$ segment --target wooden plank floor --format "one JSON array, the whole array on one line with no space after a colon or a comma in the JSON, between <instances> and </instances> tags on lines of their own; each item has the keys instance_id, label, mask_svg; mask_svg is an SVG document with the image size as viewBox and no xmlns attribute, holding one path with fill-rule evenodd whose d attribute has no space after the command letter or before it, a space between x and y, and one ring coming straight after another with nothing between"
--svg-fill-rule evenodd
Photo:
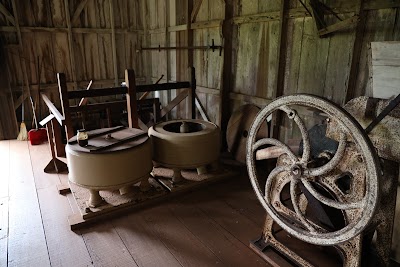
<instances>
[{"instance_id":1,"label":"wooden plank floor","mask_svg":"<svg viewBox=\"0 0 400 267\"><path fill-rule=\"evenodd\" d=\"M248 247L249 240L254 239L260 235L263 221L264 211L256 199L247 177L224 181L175 198L158 205L122 216L73 232L69 228L67 217L77 208L71 195L62 196L57 193L56 185L67 181L67 175L47 174L42 171L51 158L47 144L32 147L28 142L14 141L0 141L0 266L269 266Z\"/></svg>"}]
</instances>

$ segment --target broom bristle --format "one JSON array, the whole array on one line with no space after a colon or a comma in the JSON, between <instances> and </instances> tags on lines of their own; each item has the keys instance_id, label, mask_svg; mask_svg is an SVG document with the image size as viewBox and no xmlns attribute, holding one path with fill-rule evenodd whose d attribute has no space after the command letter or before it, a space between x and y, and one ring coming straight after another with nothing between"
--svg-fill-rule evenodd
<instances>
[{"instance_id":1,"label":"broom bristle","mask_svg":"<svg viewBox=\"0 0 400 267\"><path fill-rule=\"evenodd\" d=\"M22 141L27 141L28 139L28 135L25 123L23 122L21 122L20 127L20 131L18 135L17 140Z\"/></svg>"}]
</instances>

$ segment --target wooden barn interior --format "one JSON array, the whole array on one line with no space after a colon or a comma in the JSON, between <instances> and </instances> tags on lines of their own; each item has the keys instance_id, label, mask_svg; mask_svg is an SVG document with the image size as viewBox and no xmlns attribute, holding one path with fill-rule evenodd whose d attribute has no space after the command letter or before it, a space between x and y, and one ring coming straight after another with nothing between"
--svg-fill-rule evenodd
<instances>
[{"instance_id":1,"label":"wooden barn interior","mask_svg":"<svg viewBox=\"0 0 400 267\"><path fill-rule=\"evenodd\" d=\"M400 0L143 0L0 0L0 266L400 266L400 189L399 171L400 153ZM343 218L344 230L326 229L311 219L305 219L313 208L319 213L331 202L335 208L348 201L346 193L328 197L330 191L308 176L323 165L317 160L306 162L307 146L303 129L299 125L305 126L312 145L325 145L319 138L337 141L335 151L345 150L345 160L337 161L336 154L328 159L336 162L350 182L361 181L358 185L334 185L362 196L350 209L331 216ZM144 166L143 159L149 155L150 169L127 188L111 187L106 194L100 184L89 189L75 180L83 166L90 179L114 173L112 160L83 162L103 154L118 155L145 145L150 149L146 152L135 152L135 159L116 162L117 171L135 173ZM289 204L287 215L268 197L270 187L279 188L276 182L267 182L277 177L291 183L289 198L311 204ZM199 144L174 136L177 145L162 151L157 125L172 136L213 131L215 140L197 139ZM283 168L295 149L301 159L285 171L290 177L276 176L273 168ZM346 128L346 134L322 136L312 130L314 125L324 125L333 131ZM203 166L187 163L193 157L212 158L217 157ZM252 148L258 139L265 141L263 158ZM313 197L303 179L311 182L321 193ZM135 134L116 139L118 131ZM178 162L166 163L161 158L180 158ZM97 147L92 142L105 135ZM176 156L182 145L185 156ZM364 166L358 178L357 164ZM281 146L278 154L270 149ZM293 190L300 180L305 184ZM296 113L287 108L296 105ZM340 126L330 127L332 120ZM301 114L304 124L297 122ZM120 140L110 144L108 139Z\"/></svg>"}]
</instances>

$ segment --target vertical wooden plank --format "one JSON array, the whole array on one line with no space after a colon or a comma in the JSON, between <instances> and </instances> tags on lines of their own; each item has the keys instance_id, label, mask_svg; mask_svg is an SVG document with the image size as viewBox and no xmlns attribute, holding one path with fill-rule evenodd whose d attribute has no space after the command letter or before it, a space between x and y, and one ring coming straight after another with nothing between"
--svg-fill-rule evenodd
<instances>
[{"instance_id":1,"label":"vertical wooden plank","mask_svg":"<svg viewBox=\"0 0 400 267\"><path fill-rule=\"evenodd\" d=\"M98 57L100 75L101 79L109 79L114 80L113 86L118 86L118 74L114 72L114 63L116 64L118 63L114 62L114 58L113 49L114 49L113 38L110 34L106 33L108 34L98 34L98 39L99 59ZM116 74L117 76L114 75ZM116 77L117 79L114 78Z\"/></svg>"},{"instance_id":2,"label":"vertical wooden plank","mask_svg":"<svg viewBox=\"0 0 400 267\"><path fill-rule=\"evenodd\" d=\"M51 16L54 28L55 27L65 27L66 25L66 16L65 7L62 1L49 1L50 8L51 12Z\"/></svg>"},{"instance_id":3,"label":"vertical wooden plank","mask_svg":"<svg viewBox=\"0 0 400 267\"><path fill-rule=\"evenodd\" d=\"M194 66L196 69L196 73L199 87L200 86L207 87L208 78L207 80L207 78L209 73L207 69L208 65L207 62L209 58L208 59L208 54L206 50L199 49L193 51L194 57ZM207 29L195 29L193 34L194 44L197 46L207 46L208 44ZM205 4L208 1L204 1ZM200 12L199 15L201 15Z\"/></svg>"},{"instance_id":4,"label":"vertical wooden plank","mask_svg":"<svg viewBox=\"0 0 400 267\"><path fill-rule=\"evenodd\" d=\"M34 55L36 55L36 59L28 63L31 65L32 72L31 74L35 79L36 83L38 82L37 77L38 68L34 66L38 64L32 64L32 62L37 62L37 58L38 56L44 66L49 69L55 70L54 65L54 58L55 58L53 50L53 42L54 44L53 37L54 35L51 33L42 32L44 33L35 33L35 51ZM41 83L52 83L56 82L55 72L50 71L42 71L41 79Z\"/></svg>"},{"instance_id":5,"label":"vertical wooden plank","mask_svg":"<svg viewBox=\"0 0 400 267\"><path fill-rule=\"evenodd\" d=\"M142 16L144 20L143 26L143 37L142 42L143 40L143 46L146 47L150 44L149 39L148 29L151 25L150 22L151 17L149 17L149 9L148 5L152 1L148 1L142 0L141 10ZM145 51L143 54L143 59L145 63L144 68L145 66L145 70L144 73L146 78L146 82L147 84L151 83L151 77L152 69L151 71L152 64L148 64L151 60L151 51Z\"/></svg>"},{"instance_id":6,"label":"vertical wooden plank","mask_svg":"<svg viewBox=\"0 0 400 267\"><path fill-rule=\"evenodd\" d=\"M220 120L217 124L221 127L223 137L226 133L226 128L229 120L230 112L230 107L229 94L232 89L234 82L232 82L232 78L234 75L233 62L232 58L233 50L233 40L235 39L234 30L234 25L229 21L233 18L234 14L234 3L230 1L225 1L225 19L222 26L222 34L225 40L224 42L223 57L222 76L222 80L220 98ZM226 138L222 138L223 142L222 148L226 148Z\"/></svg>"},{"instance_id":7,"label":"vertical wooden plank","mask_svg":"<svg viewBox=\"0 0 400 267\"><path fill-rule=\"evenodd\" d=\"M67 78L68 76L73 82L76 78L76 72L74 75L73 73L77 69L72 70L72 62L71 57L74 58L74 54L73 56L70 52L69 39L68 33L54 33L52 38L54 42L53 44L54 56L54 66L55 66L54 70L57 72L61 72L65 73ZM42 71L44 69L42 65ZM75 59L74 62L75 65ZM54 77L54 72L53 75Z\"/></svg>"},{"instance_id":8,"label":"vertical wooden plank","mask_svg":"<svg viewBox=\"0 0 400 267\"><path fill-rule=\"evenodd\" d=\"M287 95L292 94L297 92L298 83L300 68L300 61L303 42L304 22L304 18L299 19L288 20L288 26L287 35L292 37L291 42L287 44L287 50L284 61L286 61L284 71L284 90L283 94ZM282 81L278 80L278 88L281 88Z\"/></svg>"},{"instance_id":9,"label":"vertical wooden plank","mask_svg":"<svg viewBox=\"0 0 400 267\"><path fill-rule=\"evenodd\" d=\"M113 0L109 0L109 8L111 27L112 32L111 37L111 41L112 57L113 61L114 81L114 85L117 86L118 86L118 78L117 59L116 42L115 29L114 20L115 22L114 15L114 4L113 6L114 1Z\"/></svg>"},{"instance_id":10,"label":"vertical wooden plank","mask_svg":"<svg viewBox=\"0 0 400 267\"><path fill-rule=\"evenodd\" d=\"M52 120L52 129L54 136L55 145L55 149L57 157L65 157L65 146L62 142L62 137L61 132L62 128L60 124L59 124L57 120Z\"/></svg>"},{"instance_id":11,"label":"vertical wooden plank","mask_svg":"<svg viewBox=\"0 0 400 267\"><path fill-rule=\"evenodd\" d=\"M136 94L135 72L132 70L127 69L126 71L125 69L125 80L127 88L127 92L126 97L127 103L128 123L130 128L139 128L138 123L137 105Z\"/></svg>"},{"instance_id":12,"label":"vertical wooden plank","mask_svg":"<svg viewBox=\"0 0 400 267\"><path fill-rule=\"evenodd\" d=\"M223 60L222 53L220 57L220 52L218 49L213 51L209 50L206 51L207 65L207 83L206 87L216 89L220 89L221 84L222 70ZM214 39L214 45L222 45L222 41L220 33L221 28L214 28L206 30L208 32L206 40L206 45L210 45Z\"/></svg>"},{"instance_id":13,"label":"vertical wooden plank","mask_svg":"<svg viewBox=\"0 0 400 267\"><path fill-rule=\"evenodd\" d=\"M83 34L79 33L74 33L73 38L73 43L74 57L76 65L76 76L77 80L81 81L82 80L89 80L93 78L93 77L88 78L88 73L85 60L85 55L84 38Z\"/></svg>"},{"instance_id":14,"label":"vertical wooden plank","mask_svg":"<svg viewBox=\"0 0 400 267\"><path fill-rule=\"evenodd\" d=\"M58 83L58 87L60 96L62 111L62 113L64 117L64 121L65 129L67 136L67 140L74 136L73 128L72 124L71 115L69 109L68 89L67 88L65 74L63 73L58 73L57 75Z\"/></svg>"},{"instance_id":15,"label":"vertical wooden plank","mask_svg":"<svg viewBox=\"0 0 400 267\"><path fill-rule=\"evenodd\" d=\"M71 68L72 73L71 78L74 83L75 91L77 88L77 70L75 60L72 31L71 21L71 17L69 11L69 0L64 0L64 6L66 21L67 26L68 30L68 43L69 53L69 57Z\"/></svg>"},{"instance_id":16,"label":"vertical wooden plank","mask_svg":"<svg viewBox=\"0 0 400 267\"><path fill-rule=\"evenodd\" d=\"M87 77L91 79L99 80L101 79L100 70L99 58L98 41L98 34L96 33L88 33L83 36L84 38L84 55L86 66L87 73Z\"/></svg>"},{"instance_id":17,"label":"vertical wooden plank","mask_svg":"<svg viewBox=\"0 0 400 267\"><path fill-rule=\"evenodd\" d=\"M235 92L236 92L248 95L256 95L257 90L256 86L255 81L257 81L257 74L260 61L260 56L259 56L262 32L262 25L258 23L247 23L239 26L238 32L239 40L239 45L237 59L237 66L235 74L236 76ZM259 91L267 91L261 89ZM262 75L263 79L266 76ZM265 86L265 83L262 85Z\"/></svg>"},{"instance_id":18,"label":"vertical wooden plank","mask_svg":"<svg viewBox=\"0 0 400 267\"><path fill-rule=\"evenodd\" d=\"M8 266L50 266L50 263L46 243L36 191L28 147L28 142L10 141L10 148L11 153L10 162L10 181L9 220Z\"/></svg>"},{"instance_id":19,"label":"vertical wooden plank","mask_svg":"<svg viewBox=\"0 0 400 267\"><path fill-rule=\"evenodd\" d=\"M352 53L352 59L350 69L348 85L344 102L345 103L355 97L355 87L356 89L357 78L359 71L360 60L364 35L366 25L367 17L368 12L363 9L365 0L360 0L359 9L358 14L360 19L357 25L356 30L353 46Z\"/></svg>"},{"instance_id":20,"label":"vertical wooden plank","mask_svg":"<svg viewBox=\"0 0 400 267\"><path fill-rule=\"evenodd\" d=\"M324 96L340 105L345 104L345 97L347 89L347 85L349 80L349 76L352 58L352 49L354 41L355 36L354 32L346 34L336 34L331 37L329 49L328 54L328 59L326 73L326 77L323 94Z\"/></svg>"},{"instance_id":21,"label":"vertical wooden plank","mask_svg":"<svg viewBox=\"0 0 400 267\"><path fill-rule=\"evenodd\" d=\"M256 14L258 13L258 9L259 1L255 0L243 0L239 2L241 2L241 6L240 15L245 15Z\"/></svg>"},{"instance_id":22,"label":"vertical wooden plank","mask_svg":"<svg viewBox=\"0 0 400 267\"><path fill-rule=\"evenodd\" d=\"M312 18L305 18L303 41L301 54L300 67L297 93L309 93L317 95L322 95L323 93L322 88L324 88L326 70L330 38L319 38Z\"/></svg>"},{"instance_id":23,"label":"vertical wooden plank","mask_svg":"<svg viewBox=\"0 0 400 267\"><path fill-rule=\"evenodd\" d=\"M128 56L127 50L131 52L131 47L125 47L125 38L126 34L116 34L116 48L118 51L117 55L116 53L117 61L117 69L118 73L117 74L118 78L120 78L124 77L124 70L128 68L127 63L127 54Z\"/></svg>"}]
</instances>

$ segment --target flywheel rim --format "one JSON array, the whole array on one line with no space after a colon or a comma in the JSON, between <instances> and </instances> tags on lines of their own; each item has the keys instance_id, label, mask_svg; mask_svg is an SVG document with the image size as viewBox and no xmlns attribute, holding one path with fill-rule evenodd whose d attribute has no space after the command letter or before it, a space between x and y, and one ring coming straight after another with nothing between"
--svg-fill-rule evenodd
<instances>
[{"instance_id":1,"label":"flywheel rim","mask_svg":"<svg viewBox=\"0 0 400 267\"><path fill-rule=\"evenodd\" d=\"M344 242L358 235L368 224L375 212L378 203L379 191L379 178L380 172L377 155L371 142L358 122L346 111L332 102L320 97L304 94L297 94L278 98L261 110L257 115L250 129L246 149L247 153L246 158L247 168L250 180L257 197L263 207L272 218L279 225L290 234L299 239L306 242L317 245L336 245ZM331 117L334 117L341 124L356 143L359 150L361 150L366 166L366 190L361 204L362 206L361 218L355 223L350 223L343 228L337 231L324 233L320 232L312 232L293 225L288 225L279 217L282 217L268 201L263 194L257 178L257 173L255 167L255 151L254 147L256 143L255 136L262 124L267 118L271 114L275 111L284 109L292 105L300 105L322 110ZM266 188L269 180L273 178L267 177ZM303 154L302 161L308 156ZM318 170L314 170L314 174L319 174ZM289 113L286 113L290 116L297 116ZM304 183L305 180L301 179L299 181ZM361 208L358 206L351 208ZM266 143L270 143L267 139Z\"/></svg>"}]
</instances>

